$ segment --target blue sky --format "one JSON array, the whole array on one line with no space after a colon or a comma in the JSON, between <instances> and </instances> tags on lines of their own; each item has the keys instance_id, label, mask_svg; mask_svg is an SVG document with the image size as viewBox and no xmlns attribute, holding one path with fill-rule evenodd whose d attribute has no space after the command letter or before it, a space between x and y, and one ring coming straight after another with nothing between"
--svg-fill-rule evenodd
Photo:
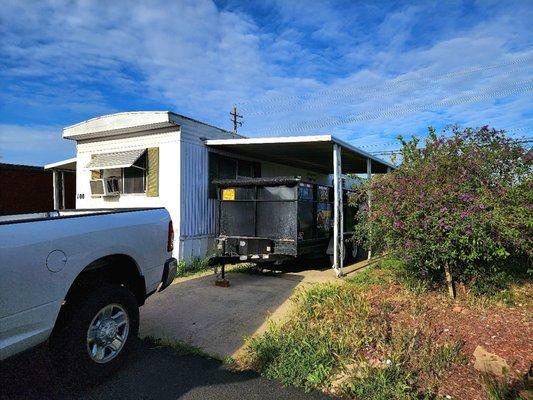
<instances>
[{"instance_id":1,"label":"blue sky","mask_svg":"<svg viewBox=\"0 0 533 400\"><path fill-rule=\"evenodd\" d=\"M369 151L397 148L395 136L423 135L429 124L439 128L452 123L468 126L490 125L509 130L510 136L531 136L533 125L533 31L533 1L293 1L135 1L97 2L50 1L32 2L0 0L0 162L39 165L75 156L74 144L61 139L61 128L100 115L131 110L170 110L230 129L229 112L235 102L242 110L244 121L241 133L251 136L331 133Z\"/></svg>"}]
</instances>

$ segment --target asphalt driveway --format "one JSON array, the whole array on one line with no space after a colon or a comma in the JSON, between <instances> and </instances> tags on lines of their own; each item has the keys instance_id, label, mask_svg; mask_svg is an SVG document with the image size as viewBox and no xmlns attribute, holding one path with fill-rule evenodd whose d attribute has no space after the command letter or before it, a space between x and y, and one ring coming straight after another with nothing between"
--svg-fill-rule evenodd
<instances>
[{"instance_id":1,"label":"asphalt driveway","mask_svg":"<svg viewBox=\"0 0 533 400\"><path fill-rule=\"evenodd\" d=\"M0 399L37 399L41 400L48 399L146 399L169 400L174 399L201 400L218 399L329 399L319 392L306 393L298 388L286 388L274 381L267 380L252 372L232 372L219 361L193 356L179 356L172 349L165 347L155 347L144 342L140 342L123 369L117 374L99 386L86 389L76 388L67 389L56 376L43 350L33 351L1 363L0 368Z\"/></svg>"}]
</instances>

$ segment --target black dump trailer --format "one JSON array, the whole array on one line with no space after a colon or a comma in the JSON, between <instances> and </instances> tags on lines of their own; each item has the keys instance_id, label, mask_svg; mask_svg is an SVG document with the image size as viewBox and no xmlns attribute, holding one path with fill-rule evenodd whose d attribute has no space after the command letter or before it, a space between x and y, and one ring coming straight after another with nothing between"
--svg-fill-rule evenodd
<instances>
[{"instance_id":1,"label":"black dump trailer","mask_svg":"<svg viewBox=\"0 0 533 400\"><path fill-rule=\"evenodd\" d=\"M333 188L321 184L305 182L299 177L276 177L272 178L250 178L212 181L217 185L218 199L218 236L216 242L216 256L211 260L211 264L228 264L242 262L269 263L302 257L307 258L319 258L333 255ZM345 263L357 257L357 248L351 241L356 208L348 205L352 191L343 190L345 246Z\"/></svg>"}]
</instances>

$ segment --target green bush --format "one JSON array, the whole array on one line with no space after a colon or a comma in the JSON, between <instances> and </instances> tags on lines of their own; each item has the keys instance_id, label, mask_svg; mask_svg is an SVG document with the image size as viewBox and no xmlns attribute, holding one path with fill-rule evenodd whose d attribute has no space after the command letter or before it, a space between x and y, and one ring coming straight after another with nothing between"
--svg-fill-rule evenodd
<instances>
[{"instance_id":1,"label":"green bush","mask_svg":"<svg viewBox=\"0 0 533 400\"><path fill-rule=\"evenodd\" d=\"M438 136L431 127L424 148L418 148L418 138L406 142L400 137L403 147L401 151L402 161L398 168L390 173L373 179L361 188L358 201L367 204L369 192L371 207L359 207L356 226L356 240L370 247L375 253L386 252L404 261L403 266L407 274L430 284L448 282L449 289L453 289L452 278L467 283L481 291L490 291L503 285L511 278L526 274L533 255L533 206L532 153L506 137L504 132L483 127L476 130L451 127L451 137Z\"/></svg>"}]
</instances>

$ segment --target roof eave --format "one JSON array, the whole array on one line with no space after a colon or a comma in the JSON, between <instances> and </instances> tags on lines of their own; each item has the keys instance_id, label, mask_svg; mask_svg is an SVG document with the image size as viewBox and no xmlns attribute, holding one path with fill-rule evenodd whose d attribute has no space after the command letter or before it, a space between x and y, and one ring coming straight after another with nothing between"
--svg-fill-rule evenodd
<instances>
[{"instance_id":1,"label":"roof eave","mask_svg":"<svg viewBox=\"0 0 533 400\"><path fill-rule=\"evenodd\" d=\"M44 169L47 170L51 169L62 170L71 170L75 171L76 169L77 158L75 156L74 158L70 158L65 160L59 161L52 163L44 165ZM73 168L69 168L69 164L71 167L74 163Z\"/></svg>"},{"instance_id":2,"label":"roof eave","mask_svg":"<svg viewBox=\"0 0 533 400\"><path fill-rule=\"evenodd\" d=\"M262 144L303 143L326 142L337 144L346 149L356 153L365 158L368 158L389 168L395 169L394 165L354 146L331 135L315 135L313 136L293 136L281 137L253 138L217 139L206 140L205 143L208 146L239 145L255 144L258 145Z\"/></svg>"},{"instance_id":3,"label":"roof eave","mask_svg":"<svg viewBox=\"0 0 533 400\"><path fill-rule=\"evenodd\" d=\"M63 128L62 138L72 140L81 140L95 138L100 138L165 128L174 127L179 127L179 116L169 111L153 111L151 112L129 112L110 114L94 118Z\"/></svg>"},{"instance_id":4,"label":"roof eave","mask_svg":"<svg viewBox=\"0 0 533 400\"><path fill-rule=\"evenodd\" d=\"M333 136L331 136L331 140L337 144L343 147L345 147L362 155L365 157L375 161L383 164L392 169L396 168L393 164L386 161L367 152L344 141Z\"/></svg>"}]
</instances>

